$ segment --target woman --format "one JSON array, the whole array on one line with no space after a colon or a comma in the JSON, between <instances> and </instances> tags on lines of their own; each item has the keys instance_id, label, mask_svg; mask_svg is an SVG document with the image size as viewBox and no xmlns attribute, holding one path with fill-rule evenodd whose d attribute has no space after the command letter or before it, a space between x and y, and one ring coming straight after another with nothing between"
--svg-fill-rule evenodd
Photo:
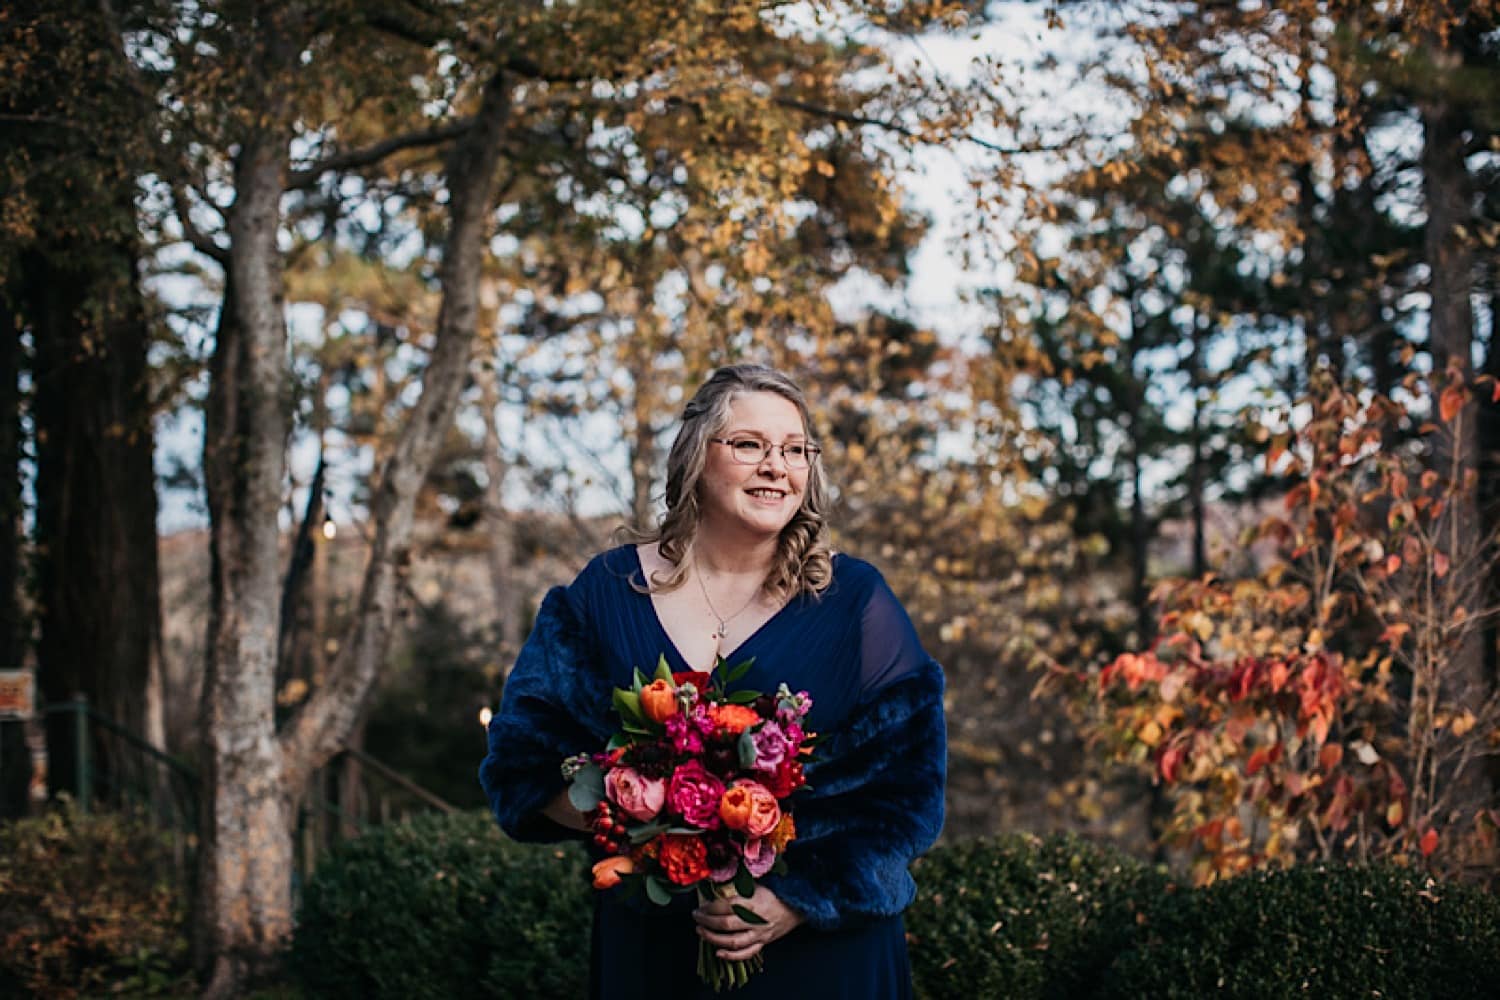
<instances>
[{"instance_id":1,"label":"woman","mask_svg":"<svg viewBox=\"0 0 1500 1000\"><path fill-rule=\"evenodd\" d=\"M609 713L611 688L628 686L634 667L649 670L663 653L674 671L710 670L721 655L731 664L755 660L740 686L772 692L783 681L813 697L808 727L824 736L793 805L798 835L786 851L787 874L767 876L747 904L765 923L747 924L721 899L687 911L627 906L602 893L596 906L591 961L591 994L609 999L707 996L696 976L697 939L702 936L730 960L764 954L764 967L736 997L894 998L911 996L901 912L916 892L906 866L933 842L942 824L945 753L941 669L922 649L909 619L877 570L863 561L829 552L825 519L826 489L804 397L791 379L767 367L740 364L716 371L690 401L668 459L667 512L659 531L638 545L622 546L596 557L569 587L550 591L504 691L480 776L501 826L515 839L545 841L581 836L588 824L569 802L558 769L564 756L599 750L615 725Z\"/></svg>"}]
</instances>

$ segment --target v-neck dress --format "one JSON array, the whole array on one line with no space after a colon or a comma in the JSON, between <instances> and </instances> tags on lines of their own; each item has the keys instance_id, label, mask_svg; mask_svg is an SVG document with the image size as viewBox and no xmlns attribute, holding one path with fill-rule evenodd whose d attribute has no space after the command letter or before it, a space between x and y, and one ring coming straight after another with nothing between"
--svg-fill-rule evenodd
<instances>
[{"instance_id":1,"label":"v-neck dress","mask_svg":"<svg viewBox=\"0 0 1500 1000\"><path fill-rule=\"evenodd\" d=\"M901 911L916 891L904 866L930 844L941 824L945 764L941 715L941 673L921 646L909 619L875 567L847 555L834 556L832 584L821 594L796 596L724 658L731 664L754 660L739 686L769 692L784 682L814 699L806 727L825 736L822 747L848 746L849 764L819 758L807 775L826 800L805 813L793 798L799 836L787 851L789 873L762 880L807 921L764 949L765 967L734 998L893 1000L912 995ZM543 748L577 746L593 734L596 750L615 725L607 710L607 687L628 687L637 668L649 674L663 654L674 671L691 670L661 623L649 594L638 589L643 572L635 546L622 546L595 557L563 593L550 595L527 646L547 645L539 635L554 598L578 625L570 656L521 656L490 732L490 755L480 773L503 827L522 839L558 839L566 834L536 811L562 787L555 773L530 775L518 761L545 760ZM711 997L713 992L696 977L697 939L687 903L665 909L599 892L591 941L591 996L605 1000ZM868 849L868 837L851 831L841 843L840 814L871 814L900 833L870 861L869 872L840 873L841 863ZM923 688L922 714L908 720L900 710L917 688ZM572 680L544 674L561 669L588 673L584 694ZM905 758L894 778L887 751ZM889 803L855 800L858 794L888 797ZM820 772L834 784L819 786Z\"/></svg>"}]
</instances>

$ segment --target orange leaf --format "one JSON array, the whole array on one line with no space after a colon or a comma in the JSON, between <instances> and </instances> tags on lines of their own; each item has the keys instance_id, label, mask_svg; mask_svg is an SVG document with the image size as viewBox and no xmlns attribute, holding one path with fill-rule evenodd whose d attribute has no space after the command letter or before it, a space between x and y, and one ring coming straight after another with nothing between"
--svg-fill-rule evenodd
<instances>
[{"instance_id":1,"label":"orange leaf","mask_svg":"<svg viewBox=\"0 0 1500 1000\"><path fill-rule=\"evenodd\" d=\"M1449 557L1445 553L1438 552L1433 555L1433 564L1435 576L1440 579L1447 573L1450 565Z\"/></svg>"},{"instance_id":2,"label":"orange leaf","mask_svg":"<svg viewBox=\"0 0 1500 1000\"><path fill-rule=\"evenodd\" d=\"M1330 772L1339 765L1344 753L1344 748L1342 744L1332 743L1324 745L1319 754L1319 765L1325 771Z\"/></svg>"},{"instance_id":3,"label":"orange leaf","mask_svg":"<svg viewBox=\"0 0 1500 1000\"><path fill-rule=\"evenodd\" d=\"M1421 852L1424 857L1430 856L1435 850L1437 846L1439 838L1438 834L1435 829L1429 828L1421 837L1419 845Z\"/></svg>"},{"instance_id":4,"label":"orange leaf","mask_svg":"<svg viewBox=\"0 0 1500 1000\"><path fill-rule=\"evenodd\" d=\"M1402 563L1401 556L1394 554L1390 554L1385 561L1385 570L1387 574L1394 574L1400 567Z\"/></svg>"},{"instance_id":5,"label":"orange leaf","mask_svg":"<svg viewBox=\"0 0 1500 1000\"><path fill-rule=\"evenodd\" d=\"M1400 825L1404 816L1404 808L1402 803L1398 801L1394 801L1389 804L1386 811L1386 821L1389 826L1396 827Z\"/></svg>"},{"instance_id":6,"label":"orange leaf","mask_svg":"<svg viewBox=\"0 0 1500 1000\"><path fill-rule=\"evenodd\" d=\"M1465 393L1459 386L1450 386L1441 393L1439 404L1440 417L1443 422L1448 422L1454 419L1462 408L1465 401Z\"/></svg>"}]
</instances>

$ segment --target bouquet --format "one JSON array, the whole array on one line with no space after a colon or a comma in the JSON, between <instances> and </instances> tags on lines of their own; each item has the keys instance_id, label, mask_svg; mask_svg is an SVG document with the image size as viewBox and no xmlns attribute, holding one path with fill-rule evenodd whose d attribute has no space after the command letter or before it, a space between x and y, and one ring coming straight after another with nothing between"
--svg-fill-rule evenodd
<instances>
[{"instance_id":1,"label":"bouquet","mask_svg":"<svg viewBox=\"0 0 1500 1000\"><path fill-rule=\"evenodd\" d=\"M773 695L729 688L749 670L753 660L729 667L721 657L712 672L672 673L662 656L651 680L636 669L632 689L615 689L612 703L622 722L603 752L570 757L562 764L571 802L590 822L595 850L604 857L593 866L594 888L641 892L654 904L668 905L675 895L695 892L703 900L752 896L761 875L784 870L783 850L797 836L787 797L805 784L802 767L815 739L802 725L812 702L806 692L794 693L783 683ZM716 990L742 985L764 964L760 954L742 962L721 959L710 942L699 940L698 976ZM735 903L732 910L748 924L765 923L752 909Z\"/></svg>"}]
</instances>

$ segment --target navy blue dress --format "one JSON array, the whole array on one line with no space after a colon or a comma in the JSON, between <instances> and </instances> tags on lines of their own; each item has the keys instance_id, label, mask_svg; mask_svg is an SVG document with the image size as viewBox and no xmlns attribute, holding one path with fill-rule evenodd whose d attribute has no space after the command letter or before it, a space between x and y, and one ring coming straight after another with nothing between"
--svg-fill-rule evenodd
<instances>
[{"instance_id":1,"label":"navy blue dress","mask_svg":"<svg viewBox=\"0 0 1500 1000\"><path fill-rule=\"evenodd\" d=\"M912 995L901 913L916 891L906 866L936 838L941 825L945 756L941 669L923 652L910 620L877 570L861 560L836 554L833 582L820 596L797 596L726 657L729 664L755 660L739 686L770 692L782 682L813 697L807 728L825 736L807 773L809 787L791 800L799 836L787 849L788 872L762 881L806 921L764 950L765 968L731 997L878 1000ZM500 711L490 725L490 752L480 774L502 828L522 840L555 840L571 835L536 812L563 787L556 765L567 754L598 749L617 722L608 712L609 688L629 686L635 667L650 673L663 653L674 671L690 670L663 628L650 597L630 585L643 577L635 546L623 546L596 557L570 586L550 593L506 687ZM597 895L591 953L591 994L604 1000L714 996L696 977L697 939L688 906L665 909Z\"/></svg>"}]
</instances>

